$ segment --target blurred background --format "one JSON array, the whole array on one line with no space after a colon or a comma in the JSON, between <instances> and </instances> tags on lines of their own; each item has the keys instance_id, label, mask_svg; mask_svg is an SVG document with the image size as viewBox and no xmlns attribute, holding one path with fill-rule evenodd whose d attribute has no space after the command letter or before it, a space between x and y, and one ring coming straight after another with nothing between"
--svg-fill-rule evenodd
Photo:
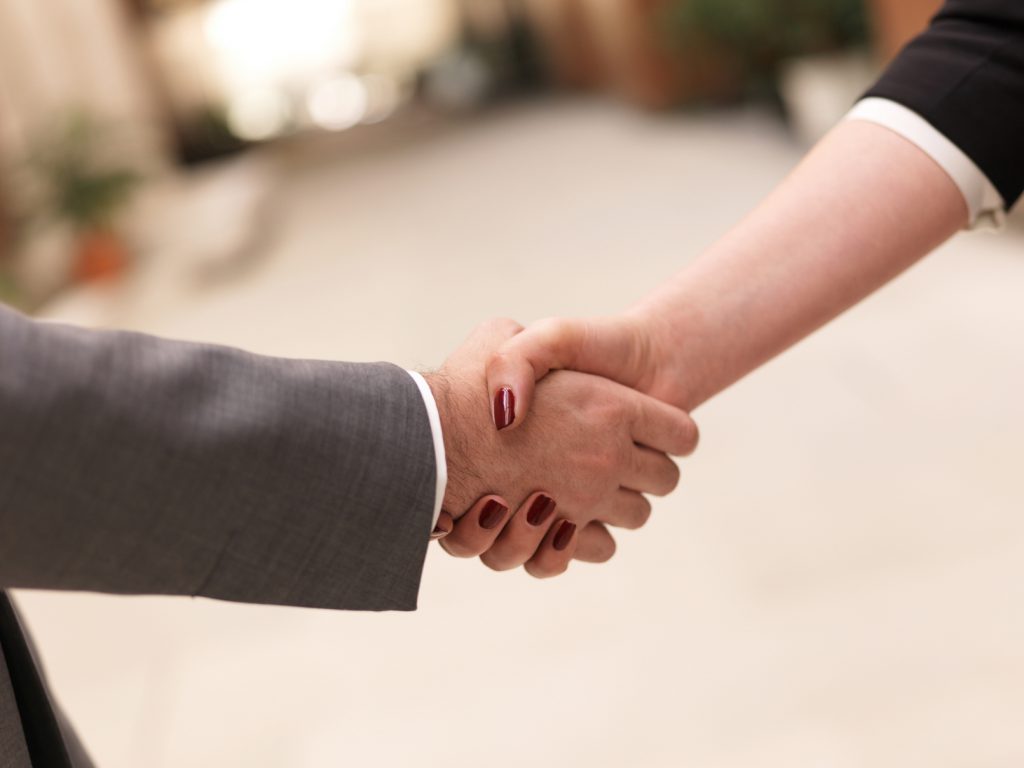
<instances>
[{"instance_id":1,"label":"blurred background","mask_svg":"<svg viewBox=\"0 0 1024 768\"><path fill-rule=\"evenodd\" d=\"M607 567L576 565L563 579L542 583L430 552L416 615L360 615L173 599L27 593L19 595L58 694L100 766L708 766L1018 766L1024 763L1023 477L1020 466L1024 245L1018 221L1001 235L965 234L859 308L700 410L703 450L684 464L682 490L657 504L647 531L620 536L620 552ZM0 298L42 318L230 344L269 354L437 366L479 320L501 314L527 322L547 315L614 313L651 289L721 235L779 181L940 6L939 0L0 0Z\"/></svg>"}]
</instances>

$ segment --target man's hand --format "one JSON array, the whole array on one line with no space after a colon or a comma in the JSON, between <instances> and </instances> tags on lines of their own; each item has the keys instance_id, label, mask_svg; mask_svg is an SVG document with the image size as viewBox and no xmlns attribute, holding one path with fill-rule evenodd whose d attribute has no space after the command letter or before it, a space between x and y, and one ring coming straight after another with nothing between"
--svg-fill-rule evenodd
<instances>
[{"instance_id":1,"label":"man's hand","mask_svg":"<svg viewBox=\"0 0 1024 768\"><path fill-rule=\"evenodd\" d=\"M449 481L444 504L446 510L465 510L477 499L467 516L477 521L475 526L462 525L442 542L451 553L468 557L485 552L484 563L499 570L526 564L531 574L548 576L562 571L576 550L576 530L581 527L593 546L592 559L609 556L614 547L602 529L588 525L595 520L630 529L641 526L650 514L650 504L641 494L667 495L678 483L678 468L666 454L687 455L696 447L698 432L687 414L620 384L596 376L566 371L553 374L537 385L531 420L516 431L497 433L490 418L484 366L498 347L521 329L510 321L493 321L480 327L450 359L439 373L427 377L440 411L449 471ZM519 510L510 520L511 510L506 500ZM497 493L502 496L479 498L486 493Z\"/></svg>"}]
</instances>

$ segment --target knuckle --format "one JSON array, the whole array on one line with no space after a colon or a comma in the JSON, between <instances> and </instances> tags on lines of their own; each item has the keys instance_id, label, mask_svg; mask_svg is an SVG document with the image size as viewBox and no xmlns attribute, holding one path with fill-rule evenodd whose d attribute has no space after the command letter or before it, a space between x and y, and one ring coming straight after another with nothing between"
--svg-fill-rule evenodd
<instances>
[{"instance_id":1,"label":"knuckle","mask_svg":"<svg viewBox=\"0 0 1024 768\"><path fill-rule=\"evenodd\" d=\"M498 317L487 321L487 327L494 332L504 333L510 336L520 333L523 329L522 325L513 319L505 317Z\"/></svg>"},{"instance_id":2,"label":"knuckle","mask_svg":"<svg viewBox=\"0 0 1024 768\"><path fill-rule=\"evenodd\" d=\"M517 346L514 338L505 342L503 346L489 354L485 363L485 370L488 377L497 377L502 380L491 383L508 385L518 383L512 379L525 375L525 381L521 382L518 386L532 385L534 372L528 353Z\"/></svg>"},{"instance_id":3,"label":"knuckle","mask_svg":"<svg viewBox=\"0 0 1024 768\"><path fill-rule=\"evenodd\" d=\"M649 501L645 497L641 496L631 505L624 515L621 527L631 530L635 530L641 528L649 521L651 514L651 506Z\"/></svg>"},{"instance_id":4,"label":"knuckle","mask_svg":"<svg viewBox=\"0 0 1024 768\"><path fill-rule=\"evenodd\" d=\"M605 495L600 488L595 485L585 485L576 496L576 504L583 509L589 509L598 506Z\"/></svg>"},{"instance_id":5,"label":"knuckle","mask_svg":"<svg viewBox=\"0 0 1024 768\"><path fill-rule=\"evenodd\" d=\"M489 372L496 368L500 368L507 364L510 360L510 356L508 352L499 350L490 354L486 363L486 367Z\"/></svg>"},{"instance_id":6,"label":"knuckle","mask_svg":"<svg viewBox=\"0 0 1024 768\"><path fill-rule=\"evenodd\" d=\"M529 330L535 333L561 355L566 355L570 358L574 356L574 341L578 335L576 331L577 327L574 321L563 318L549 317L538 321L531 326Z\"/></svg>"},{"instance_id":7,"label":"knuckle","mask_svg":"<svg viewBox=\"0 0 1024 768\"><path fill-rule=\"evenodd\" d=\"M647 415L644 406L644 401L638 397L629 398L627 414L629 418L629 423L633 425L643 425L646 421Z\"/></svg>"},{"instance_id":8,"label":"knuckle","mask_svg":"<svg viewBox=\"0 0 1024 768\"><path fill-rule=\"evenodd\" d=\"M673 461L669 461L668 491L671 492L677 488L681 479L681 471L679 466Z\"/></svg>"},{"instance_id":9,"label":"knuckle","mask_svg":"<svg viewBox=\"0 0 1024 768\"><path fill-rule=\"evenodd\" d=\"M661 487L659 489L661 495L667 495L676 489L680 481L681 475L680 469L676 463L666 458L664 465Z\"/></svg>"},{"instance_id":10,"label":"knuckle","mask_svg":"<svg viewBox=\"0 0 1024 768\"><path fill-rule=\"evenodd\" d=\"M636 445L631 439L623 437L617 440L610 448L611 459L618 468L625 469L635 469L640 460L638 451Z\"/></svg>"},{"instance_id":11,"label":"knuckle","mask_svg":"<svg viewBox=\"0 0 1024 768\"><path fill-rule=\"evenodd\" d=\"M598 562L607 562L614 556L617 550L617 543L612 536L608 536L604 541L600 548Z\"/></svg>"},{"instance_id":12,"label":"knuckle","mask_svg":"<svg viewBox=\"0 0 1024 768\"><path fill-rule=\"evenodd\" d=\"M614 459L608 452L601 450L594 450L591 455L581 461L581 468L587 481L584 485L584 492L591 489L598 483L608 477L610 472L615 465Z\"/></svg>"},{"instance_id":13,"label":"knuckle","mask_svg":"<svg viewBox=\"0 0 1024 768\"><path fill-rule=\"evenodd\" d=\"M482 554L480 557L481 562L489 569L498 572L503 572L513 569L521 564L503 556L494 554L492 550Z\"/></svg>"},{"instance_id":14,"label":"knuckle","mask_svg":"<svg viewBox=\"0 0 1024 768\"><path fill-rule=\"evenodd\" d=\"M565 319L556 317L547 317L537 321L531 325L531 330L546 336L555 335L559 335L564 331L568 324Z\"/></svg>"},{"instance_id":15,"label":"knuckle","mask_svg":"<svg viewBox=\"0 0 1024 768\"><path fill-rule=\"evenodd\" d=\"M524 564L524 569L531 577L539 579L547 578L547 572L545 567L532 561L529 561Z\"/></svg>"},{"instance_id":16,"label":"knuckle","mask_svg":"<svg viewBox=\"0 0 1024 768\"><path fill-rule=\"evenodd\" d=\"M480 556L481 561L489 568L496 571L507 571L523 565L535 552L537 545L536 541L532 542L513 537L509 539L504 538Z\"/></svg>"},{"instance_id":17,"label":"knuckle","mask_svg":"<svg viewBox=\"0 0 1024 768\"><path fill-rule=\"evenodd\" d=\"M526 563L524 567L528 574L535 578L542 579L549 579L562 574L568 569L568 561L550 562L536 562L531 560Z\"/></svg>"},{"instance_id":18,"label":"knuckle","mask_svg":"<svg viewBox=\"0 0 1024 768\"><path fill-rule=\"evenodd\" d=\"M639 506L635 514L635 523L634 530L643 527L649 521L652 514L652 508L650 503L645 499L643 499L643 504Z\"/></svg>"},{"instance_id":19,"label":"knuckle","mask_svg":"<svg viewBox=\"0 0 1024 768\"><path fill-rule=\"evenodd\" d=\"M632 476L637 477L650 476L650 469L647 465L647 458L644 453L643 449L634 447L625 458L626 462L626 467L628 467Z\"/></svg>"},{"instance_id":20,"label":"knuckle","mask_svg":"<svg viewBox=\"0 0 1024 768\"><path fill-rule=\"evenodd\" d=\"M615 540L611 535L607 535L592 543L589 548L584 558L580 557L580 549L577 549L576 555L577 559L585 559L594 563L603 563L608 561L614 556L617 546Z\"/></svg>"},{"instance_id":21,"label":"knuckle","mask_svg":"<svg viewBox=\"0 0 1024 768\"><path fill-rule=\"evenodd\" d=\"M623 455L621 451L614 447L609 447L601 452L597 464L602 475L617 474L621 472L624 468L629 467L629 459Z\"/></svg>"},{"instance_id":22,"label":"knuckle","mask_svg":"<svg viewBox=\"0 0 1024 768\"><path fill-rule=\"evenodd\" d=\"M479 551L464 541L461 541L457 538L453 538L454 533L445 538L440 540L441 545L449 555L458 558L471 558L478 555Z\"/></svg>"},{"instance_id":23,"label":"knuckle","mask_svg":"<svg viewBox=\"0 0 1024 768\"><path fill-rule=\"evenodd\" d=\"M700 433L698 425L690 418L686 418L680 426L679 435L679 441L680 455L691 455L696 449L700 439Z\"/></svg>"}]
</instances>

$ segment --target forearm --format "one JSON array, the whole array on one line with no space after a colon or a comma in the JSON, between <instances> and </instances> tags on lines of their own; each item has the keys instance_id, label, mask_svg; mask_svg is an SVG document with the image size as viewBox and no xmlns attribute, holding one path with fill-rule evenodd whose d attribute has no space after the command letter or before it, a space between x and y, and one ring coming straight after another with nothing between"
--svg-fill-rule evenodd
<instances>
[{"instance_id":1,"label":"forearm","mask_svg":"<svg viewBox=\"0 0 1024 768\"><path fill-rule=\"evenodd\" d=\"M219 347L164 340L137 334L101 332L35 322L0 307L0 467L0 586L11 587L196 595L249 602L370 610L414 608L427 543L435 480L430 428L421 397L406 372L394 366L287 360Z\"/></svg>"},{"instance_id":2,"label":"forearm","mask_svg":"<svg viewBox=\"0 0 1024 768\"><path fill-rule=\"evenodd\" d=\"M952 180L925 152L889 130L869 123L847 122L834 129L763 203L711 249L631 310L629 314L650 329L652 363L657 374L651 393L690 410L817 329L912 265L964 226L968 214L962 195Z\"/></svg>"}]
</instances>

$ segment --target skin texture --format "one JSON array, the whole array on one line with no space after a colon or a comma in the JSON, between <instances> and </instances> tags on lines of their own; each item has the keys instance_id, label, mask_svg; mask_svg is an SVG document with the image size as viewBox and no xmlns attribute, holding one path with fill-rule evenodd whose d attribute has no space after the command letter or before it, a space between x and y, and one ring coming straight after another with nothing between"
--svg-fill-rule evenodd
<instances>
[{"instance_id":1,"label":"skin texture","mask_svg":"<svg viewBox=\"0 0 1024 768\"><path fill-rule=\"evenodd\" d=\"M497 433L490 417L483 367L499 346L522 328L511 321L496 320L480 326L435 374L427 375L441 418L449 476L443 509L468 511L441 544L455 556L472 557L489 551L484 563L499 570L525 565L532 575L547 576L562 572L584 538L581 559L606 560L615 548L608 535L596 522L632 529L641 526L649 516L650 504L642 494L666 495L678 484L679 470L667 454L687 455L697 446L697 427L686 413L605 378L566 370L550 375L536 389L533 420L507 435ZM555 509L530 517L531 509L541 493L557 503ZM564 520L578 526L572 531L561 524Z\"/></svg>"},{"instance_id":2,"label":"skin texture","mask_svg":"<svg viewBox=\"0 0 1024 768\"><path fill-rule=\"evenodd\" d=\"M929 156L899 135L871 123L850 121L835 128L770 196L719 242L634 307L617 316L587 319L551 319L539 322L502 345L486 364L487 394L509 387L516 401L514 420L500 435L510 435L537 418L535 397L552 370L569 369L603 376L690 411L887 283L966 225L967 207L955 183Z\"/></svg>"}]
</instances>

